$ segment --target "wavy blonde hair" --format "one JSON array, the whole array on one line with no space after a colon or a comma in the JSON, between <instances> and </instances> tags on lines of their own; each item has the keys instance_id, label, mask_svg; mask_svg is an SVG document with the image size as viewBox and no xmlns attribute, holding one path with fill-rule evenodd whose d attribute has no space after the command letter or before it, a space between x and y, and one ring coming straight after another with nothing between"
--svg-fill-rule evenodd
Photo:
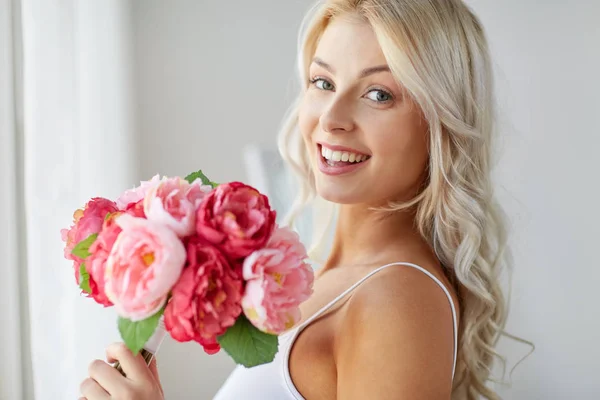
<instances>
[{"instance_id":1,"label":"wavy blonde hair","mask_svg":"<svg viewBox=\"0 0 600 400\"><path fill-rule=\"evenodd\" d=\"M505 216L495 200L491 176L491 160L495 127L495 111L492 69L486 36L479 20L461 0L330 0L318 2L304 20L300 32L298 66L302 88L308 85L308 69L321 36L331 20L340 15L358 16L371 25L393 74L421 108L428 123L430 136L430 153L427 181L417 197L406 203L392 203L382 211L395 212L416 206L416 222L422 236L429 242L457 289L461 304L461 321L456 374L453 386L453 399L474 399L480 396L490 399L500 399L486 384L490 379L493 362L497 357L504 365L506 360L495 351L498 338L503 335L528 343L505 332L507 309L500 276L503 267L510 267L511 259L506 243ZM317 198L313 171L298 126L298 107L304 93L300 93L286 117L279 140L280 154L302 179L298 198L291 211L289 222Z\"/></svg>"}]
</instances>

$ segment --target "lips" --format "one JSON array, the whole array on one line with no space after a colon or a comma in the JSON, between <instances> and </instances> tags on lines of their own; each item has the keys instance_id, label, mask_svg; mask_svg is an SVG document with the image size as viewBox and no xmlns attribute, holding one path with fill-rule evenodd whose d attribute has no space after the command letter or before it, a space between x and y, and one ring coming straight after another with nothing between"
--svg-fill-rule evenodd
<instances>
[{"instance_id":1,"label":"lips","mask_svg":"<svg viewBox=\"0 0 600 400\"><path fill-rule=\"evenodd\" d=\"M361 168L370 160L371 156L357 152L352 149L339 146L327 146L320 144L317 147L317 154L319 162L319 170L326 175L334 176L348 174L353 172Z\"/></svg>"}]
</instances>

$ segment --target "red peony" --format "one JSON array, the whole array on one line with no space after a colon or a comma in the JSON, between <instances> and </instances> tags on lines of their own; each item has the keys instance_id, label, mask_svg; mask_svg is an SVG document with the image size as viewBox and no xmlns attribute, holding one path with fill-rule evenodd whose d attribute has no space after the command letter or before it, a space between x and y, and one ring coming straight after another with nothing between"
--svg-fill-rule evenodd
<instances>
[{"instance_id":1,"label":"red peony","mask_svg":"<svg viewBox=\"0 0 600 400\"><path fill-rule=\"evenodd\" d=\"M175 340L182 342L193 340L201 344L207 354L213 354L221 350L216 338L233 325L242 311L240 303L243 291L243 284L240 270L232 268L225 256L215 247L198 236L193 236L187 240L187 263L180 278L172 290L172 297L166 308L164 316L165 326Z\"/></svg>"},{"instance_id":2,"label":"red peony","mask_svg":"<svg viewBox=\"0 0 600 400\"><path fill-rule=\"evenodd\" d=\"M217 246L228 256L232 259L237 259L248 256L255 250L263 247L269 239L274 229L276 214L270 207L268 198L253 188L240 182L234 182L220 185L207 195L197 211L196 229L198 234L211 243Z\"/></svg>"}]
</instances>

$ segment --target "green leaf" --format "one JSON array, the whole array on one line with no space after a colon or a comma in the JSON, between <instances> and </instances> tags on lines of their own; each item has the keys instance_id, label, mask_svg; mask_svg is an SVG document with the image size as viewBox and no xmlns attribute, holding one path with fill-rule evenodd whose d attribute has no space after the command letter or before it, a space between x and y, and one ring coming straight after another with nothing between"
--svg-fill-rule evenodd
<instances>
[{"instance_id":1,"label":"green leaf","mask_svg":"<svg viewBox=\"0 0 600 400\"><path fill-rule=\"evenodd\" d=\"M217 338L220 345L233 359L237 363L243 365L248 368L258 365L271 362L274 358L278 350L278 336L265 333L259 330L246 318L242 313L234 325L227 330L226 333Z\"/></svg>"},{"instance_id":2,"label":"green leaf","mask_svg":"<svg viewBox=\"0 0 600 400\"><path fill-rule=\"evenodd\" d=\"M144 320L134 322L125 318L119 317L118 322L118 328L122 338L129 349L135 354L136 356L153 334L158 326L159 320L163 313L165 308L163 307L160 311Z\"/></svg>"},{"instance_id":3,"label":"green leaf","mask_svg":"<svg viewBox=\"0 0 600 400\"><path fill-rule=\"evenodd\" d=\"M218 184L214 182L210 181L210 179L204 175L204 174L201 169L196 172L192 173L188 175L185 179L190 183L194 182L196 179L200 178L203 184L205 185L209 185L214 188L218 186Z\"/></svg>"},{"instance_id":4,"label":"green leaf","mask_svg":"<svg viewBox=\"0 0 600 400\"><path fill-rule=\"evenodd\" d=\"M90 280L90 276L87 271L85 265L85 263L81 263L79 273L79 278L80 282L79 287L85 292L89 294L91 294L91 288L89 282Z\"/></svg>"},{"instance_id":5,"label":"green leaf","mask_svg":"<svg viewBox=\"0 0 600 400\"><path fill-rule=\"evenodd\" d=\"M89 236L85 239L76 244L72 251L72 254L83 259L85 259L90 255L89 248L94 242L98 235L97 233Z\"/></svg>"}]
</instances>

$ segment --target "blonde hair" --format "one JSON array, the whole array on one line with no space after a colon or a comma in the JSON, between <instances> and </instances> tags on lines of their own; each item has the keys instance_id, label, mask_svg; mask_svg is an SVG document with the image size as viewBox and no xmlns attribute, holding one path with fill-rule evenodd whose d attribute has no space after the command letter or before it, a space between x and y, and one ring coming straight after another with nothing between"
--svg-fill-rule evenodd
<instances>
[{"instance_id":1,"label":"blonde hair","mask_svg":"<svg viewBox=\"0 0 600 400\"><path fill-rule=\"evenodd\" d=\"M303 88L308 84L308 69L320 38L331 19L341 15L356 15L371 25L393 74L420 107L428 123L430 136L430 157L427 182L419 195L409 202L389 204L384 211L395 212L416 206L416 222L422 236L429 242L456 285L461 303L461 321L456 374L452 399L500 398L485 382L489 381L494 358L506 361L495 350L498 339L503 335L528 343L504 332L508 312L499 277L503 267L510 267L511 259L506 243L505 217L495 200L491 177L491 152L495 129L495 112L492 70L486 36L479 20L461 0L332 0L318 2L304 20L299 39L298 69ZM298 107L302 97L301 92L291 107L283 125L279 141L281 155L302 179L298 198L291 211L289 222L293 221L300 211L317 198L313 172L298 127Z\"/></svg>"}]
</instances>

